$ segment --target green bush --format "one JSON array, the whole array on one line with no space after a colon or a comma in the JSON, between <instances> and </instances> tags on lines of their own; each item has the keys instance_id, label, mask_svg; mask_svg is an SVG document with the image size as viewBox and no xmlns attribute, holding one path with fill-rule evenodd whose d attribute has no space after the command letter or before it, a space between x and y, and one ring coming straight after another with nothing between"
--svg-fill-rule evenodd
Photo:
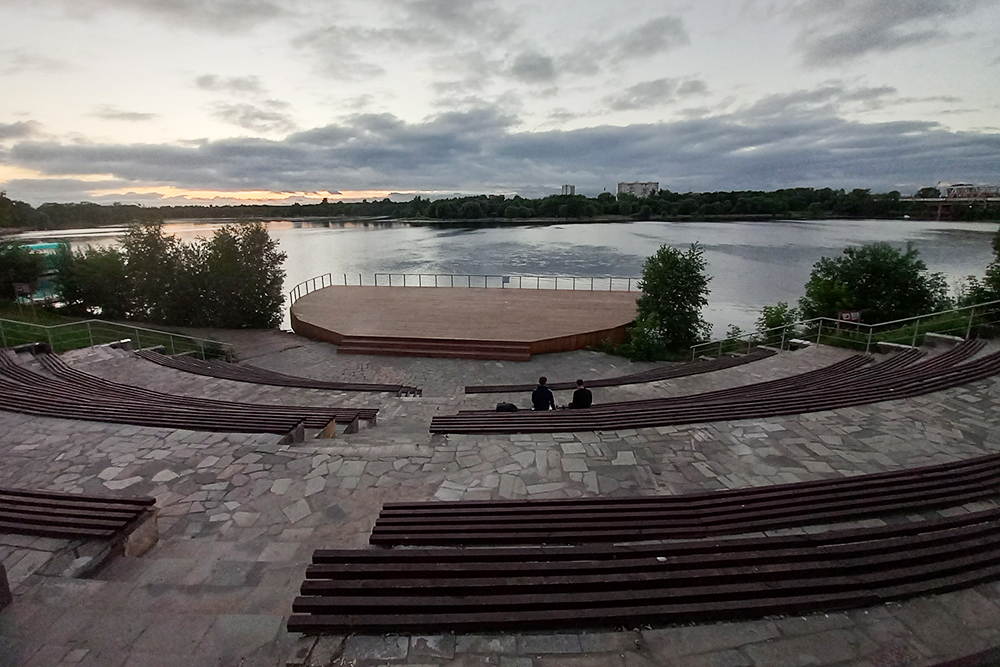
<instances>
[{"instance_id":1,"label":"green bush","mask_svg":"<svg viewBox=\"0 0 1000 667\"><path fill-rule=\"evenodd\" d=\"M901 319L939 310L950 306L945 277L939 273L929 273L917 250L909 245L904 253L885 243L874 243L858 247L847 247L840 257L832 258L823 257L815 266L805 287L805 295L800 301L802 317L806 319L821 317L836 318L839 310L857 310L862 312L862 322L876 323Z\"/></svg>"},{"instance_id":2,"label":"green bush","mask_svg":"<svg viewBox=\"0 0 1000 667\"><path fill-rule=\"evenodd\" d=\"M20 244L9 244L0 246L0 299L16 299L14 288L14 283L23 283L35 285L46 270L44 258L39 254L31 251Z\"/></svg>"},{"instance_id":3,"label":"green bush","mask_svg":"<svg viewBox=\"0 0 1000 667\"><path fill-rule=\"evenodd\" d=\"M128 319L179 326L231 328L273 328L280 323L284 297L282 287L285 273L282 267L285 256L260 222L220 228L211 239L185 243L173 236L164 235L161 225L133 227L125 234L120 248L93 248L72 252L68 248L62 249L57 257L60 290L71 313L95 314L114 319Z\"/></svg>"}]
</instances>

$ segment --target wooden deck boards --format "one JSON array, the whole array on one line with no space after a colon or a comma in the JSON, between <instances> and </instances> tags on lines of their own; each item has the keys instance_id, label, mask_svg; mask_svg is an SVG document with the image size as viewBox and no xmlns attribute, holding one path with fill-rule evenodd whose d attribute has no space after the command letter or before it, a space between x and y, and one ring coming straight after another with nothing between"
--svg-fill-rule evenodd
<instances>
[{"instance_id":1,"label":"wooden deck boards","mask_svg":"<svg viewBox=\"0 0 1000 667\"><path fill-rule=\"evenodd\" d=\"M415 350L421 341L452 342L467 344L510 343L528 345L531 354L581 349L609 337L622 337L626 326L635 319L637 292L565 290L335 286L316 291L296 301L291 310L293 329L303 335L340 345L346 340L379 338L410 341Z\"/></svg>"}]
</instances>

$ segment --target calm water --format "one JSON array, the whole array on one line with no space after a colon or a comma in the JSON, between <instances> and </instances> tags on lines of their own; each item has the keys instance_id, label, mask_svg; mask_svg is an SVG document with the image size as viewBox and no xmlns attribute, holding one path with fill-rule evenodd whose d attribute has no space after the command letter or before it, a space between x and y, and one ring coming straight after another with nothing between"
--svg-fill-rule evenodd
<instances>
[{"instance_id":1,"label":"calm water","mask_svg":"<svg viewBox=\"0 0 1000 667\"><path fill-rule=\"evenodd\" d=\"M369 282L373 273L390 273L599 276L639 276L645 259L664 243L684 248L693 241L703 244L712 277L710 303L704 315L714 325L714 333L721 336L730 324L752 329L761 307L779 301L796 302L815 262L823 256L837 255L847 246L883 240L901 248L912 241L930 270L943 272L953 287L966 275L982 275L992 256L991 243L997 224L867 220L850 221L692 223L654 222L504 226L500 227L427 226L404 223L352 223L317 221L300 222L272 221L267 226L286 254L286 292L299 283L323 273L364 275ZM76 247L113 244L120 228L99 228L24 235L24 239L67 239ZM222 223L176 222L165 225L166 232L187 239L209 235Z\"/></svg>"}]
</instances>

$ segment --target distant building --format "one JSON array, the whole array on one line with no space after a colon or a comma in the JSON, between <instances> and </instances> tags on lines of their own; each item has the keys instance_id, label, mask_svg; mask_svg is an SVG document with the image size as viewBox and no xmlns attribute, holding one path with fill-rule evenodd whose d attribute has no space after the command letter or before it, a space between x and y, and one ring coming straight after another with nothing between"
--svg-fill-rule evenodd
<instances>
[{"instance_id":1,"label":"distant building","mask_svg":"<svg viewBox=\"0 0 1000 667\"><path fill-rule=\"evenodd\" d=\"M647 197L655 193L659 190L659 182L620 182L618 185L618 195L626 194L630 194L640 198Z\"/></svg>"},{"instance_id":2,"label":"distant building","mask_svg":"<svg viewBox=\"0 0 1000 667\"><path fill-rule=\"evenodd\" d=\"M563 185L561 193L563 195L575 195L575 185Z\"/></svg>"}]
</instances>

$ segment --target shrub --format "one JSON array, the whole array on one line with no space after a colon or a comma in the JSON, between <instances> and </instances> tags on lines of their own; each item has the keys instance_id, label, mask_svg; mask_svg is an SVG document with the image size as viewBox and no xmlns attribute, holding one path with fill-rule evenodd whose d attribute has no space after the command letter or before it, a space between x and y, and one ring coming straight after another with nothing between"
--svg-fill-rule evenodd
<instances>
[{"instance_id":1,"label":"shrub","mask_svg":"<svg viewBox=\"0 0 1000 667\"><path fill-rule=\"evenodd\" d=\"M862 321L875 323L905 318L942 309L950 305L945 277L939 273L929 273L917 250L909 245L904 253L885 243L874 243L863 246L846 248L840 257L832 258L823 257L815 266L805 287L805 295L799 302L803 318L827 317L836 318L838 310L858 310L862 312Z\"/></svg>"}]
</instances>

